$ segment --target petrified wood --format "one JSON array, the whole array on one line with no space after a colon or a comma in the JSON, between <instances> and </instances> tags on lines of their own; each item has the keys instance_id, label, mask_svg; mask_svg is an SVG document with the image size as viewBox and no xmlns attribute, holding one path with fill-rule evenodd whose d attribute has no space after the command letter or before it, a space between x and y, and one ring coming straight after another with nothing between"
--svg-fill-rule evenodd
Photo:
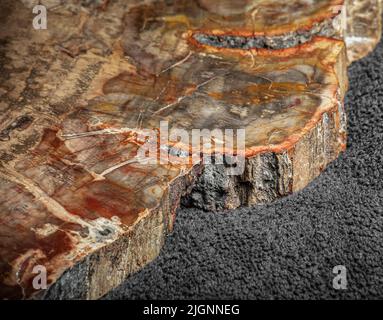
<instances>
[{"instance_id":1,"label":"petrified wood","mask_svg":"<svg viewBox=\"0 0 383 320\"><path fill-rule=\"evenodd\" d=\"M192 9L193 14L192 21L194 37L203 43L223 47L262 48L278 49L296 46L310 40L315 36L322 36L343 38L346 15L344 0L321 0L317 1L303 0L282 1L268 0L245 0L239 1L221 0L198 0L193 3L200 9Z\"/></svg>"},{"instance_id":2,"label":"petrified wood","mask_svg":"<svg viewBox=\"0 0 383 320\"><path fill-rule=\"evenodd\" d=\"M322 36L343 39L348 43L348 54L350 62L362 58L372 50L380 40L382 15L382 0L292 0L288 1L268 0L242 0L238 1L224 0L196 0L194 1L174 1L175 5L159 1L153 6L149 6L140 9L143 18L147 21L161 17L171 23L183 23L190 31L192 37L201 43L217 47L250 49L259 48L279 49L293 47L311 40L314 36Z\"/></svg>"},{"instance_id":3,"label":"petrified wood","mask_svg":"<svg viewBox=\"0 0 383 320\"><path fill-rule=\"evenodd\" d=\"M312 35L297 47L271 50L263 48L224 48L205 43L195 35L206 31L243 32L248 25L247 14L233 7L233 2L196 1L156 2L128 1L98 2L80 7L69 1L51 8L48 15L48 31L31 29L32 11L20 2L8 1L1 2L0 16L7 27L0 29L0 92L1 96L0 147L1 210L0 219L0 296L4 298L98 298L157 256L166 235L172 228L175 212L183 195L191 191L193 183L199 175L200 180L184 203L214 210L269 201L303 188L325 168L345 147L345 120L343 100L347 86L346 51L342 41ZM241 176L228 176L224 165L205 165L201 163L147 163L136 156L144 143L145 129L158 129L160 121L168 121L170 129L246 129L245 170ZM311 10L309 16L293 17L303 25L314 20L310 14L328 17L332 5L339 7L338 1L324 1L324 7L297 6ZM47 268L49 290L35 290L32 286L36 264ZM188 145L177 145L177 151L169 157L190 159ZM297 25L288 20L285 28ZM246 2L244 8L252 8L252 2ZM158 161L164 154L158 150ZM276 11L267 10L273 16Z\"/></svg>"},{"instance_id":4,"label":"petrified wood","mask_svg":"<svg viewBox=\"0 0 383 320\"><path fill-rule=\"evenodd\" d=\"M349 18L347 22L346 36L345 40L348 48L348 53L349 61L351 62L362 58L372 51L380 40L382 31L382 20L383 0L347 0L347 14Z\"/></svg>"},{"instance_id":5,"label":"petrified wood","mask_svg":"<svg viewBox=\"0 0 383 320\"><path fill-rule=\"evenodd\" d=\"M139 122L144 128L159 127L160 120L169 122L170 127L189 129L207 129L246 128L246 154L248 158L245 172L243 176L230 177L225 173L224 166L210 166L204 170L202 177L185 204L212 210L233 208L243 204L252 204L269 201L303 188L344 148L345 139L344 116L342 103L346 85L346 61L341 41L317 38L306 45L283 50L251 49L244 50L221 48L202 44L189 32L190 22L185 22L185 16L179 13L179 8L156 3L155 9L151 6L136 6L125 17L126 27L122 42L124 50L137 69L156 76L151 81L136 72L123 72L104 84L104 96L100 102L115 106L114 114L122 114L121 104L130 115L120 120L128 127L134 127ZM327 80L323 72L326 61L336 62L337 77L328 82L331 86L318 87L318 83L327 84ZM318 136L314 135L306 140L302 137L324 119L326 128L319 128ZM126 102L114 101L116 95L120 98L127 93ZM131 116L137 105L142 106L136 117ZM299 152L295 155L293 150L297 144ZM306 65L302 68L295 66L302 63ZM283 155L280 161L274 155ZM180 78L184 85L179 86Z\"/></svg>"}]
</instances>

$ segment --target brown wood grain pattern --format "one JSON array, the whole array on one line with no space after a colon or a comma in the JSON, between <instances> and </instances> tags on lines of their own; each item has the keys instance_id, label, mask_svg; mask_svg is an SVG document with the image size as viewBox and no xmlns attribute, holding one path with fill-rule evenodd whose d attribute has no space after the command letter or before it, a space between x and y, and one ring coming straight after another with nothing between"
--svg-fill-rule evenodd
<instances>
[{"instance_id":1,"label":"brown wood grain pattern","mask_svg":"<svg viewBox=\"0 0 383 320\"><path fill-rule=\"evenodd\" d=\"M346 141L345 116L343 101L347 88L346 49L342 40L325 37L313 27L338 19L344 7L342 1L293 1L281 11L269 1L126 1L101 2L97 5L76 5L76 1L67 1L48 8L48 30L34 30L31 25L33 1L5 1L1 2L0 14L7 28L0 28L0 208L0 297L5 298L99 298L157 256L172 225L182 197L191 192L188 204L201 207L216 210L271 201L304 187L344 150ZM144 141L140 136L145 129L157 130L161 121L168 121L170 131L180 128L189 132L194 129L245 129L246 170L240 175L222 179L223 198L214 203L205 198L210 191L194 181L208 173L201 163L145 163L137 160L137 154ZM198 39L197 34L260 36L270 37L270 45L251 48L213 45ZM49 290L35 290L32 285L35 265L46 266ZM270 49L276 36L293 38L303 30L308 33L291 48ZM178 145L180 149L190 157L188 146Z\"/></svg>"}]
</instances>

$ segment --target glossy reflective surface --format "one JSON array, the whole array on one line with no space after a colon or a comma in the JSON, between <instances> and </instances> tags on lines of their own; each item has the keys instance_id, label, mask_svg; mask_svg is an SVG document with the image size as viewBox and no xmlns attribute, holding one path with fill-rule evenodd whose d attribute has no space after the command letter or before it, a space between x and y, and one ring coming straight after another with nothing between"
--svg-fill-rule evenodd
<instances>
[{"instance_id":1,"label":"glossy reflective surface","mask_svg":"<svg viewBox=\"0 0 383 320\"><path fill-rule=\"evenodd\" d=\"M222 2L219 7L215 1L184 1L138 5L125 1L92 11L73 14L72 2L52 12L52 26L42 36L26 26L19 31L19 26L31 13L19 3L14 4L14 21L7 30L0 31L5 44L1 51L2 67L3 112L1 120L0 217L0 296L6 298L30 297L37 292L33 287L34 267L40 265L46 266L49 285L57 281L66 270L122 238L126 240L127 251L120 252L130 269L112 265L92 281L100 280L103 276L120 272L117 282L155 257L172 222L174 214L185 185L179 182L190 175L192 164L150 164L139 161L136 156L144 141L137 138L144 129L158 129L160 121L168 121L170 129L246 129L246 155L250 157L266 152L287 152L317 126L327 112L336 114L346 89L344 45L342 41L319 38L300 47L275 51L223 49L203 46L192 37L194 28L225 28L249 32L260 31L268 17L274 17L277 8L269 3L257 12L258 1ZM275 18L283 28L290 24L306 25L307 11L314 17L333 14L332 5L338 6L338 1L298 1L282 9L293 10L297 15L290 15L284 11ZM337 118L333 129L340 141L334 147L338 152L344 148L341 121ZM108 290L107 286L90 296L98 296ZM31 58L30 52L40 52L39 59ZM150 236L158 233L157 239Z\"/></svg>"}]
</instances>

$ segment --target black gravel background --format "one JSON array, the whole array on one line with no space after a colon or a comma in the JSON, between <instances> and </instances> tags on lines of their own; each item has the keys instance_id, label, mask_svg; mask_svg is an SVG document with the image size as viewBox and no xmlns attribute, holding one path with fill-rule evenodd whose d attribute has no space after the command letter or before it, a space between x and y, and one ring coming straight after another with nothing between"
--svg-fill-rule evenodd
<instances>
[{"instance_id":1,"label":"black gravel background","mask_svg":"<svg viewBox=\"0 0 383 320\"><path fill-rule=\"evenodd\" d=\"M347 152L329 166L324 173L302 192L268 205L246 208L218 214L208 213L195 210L180 210L173 234L169 236L161 253L157 259L105 297L111 299L316 299L383 298L383 80L383 42L373 54L349 67L350 89L345 102L349 118L349 146ZM345 265L348 271L348 289L343 291L333 289L332 282L334 275L332 271L335 265Z\"/></svg>"}]
</instances>

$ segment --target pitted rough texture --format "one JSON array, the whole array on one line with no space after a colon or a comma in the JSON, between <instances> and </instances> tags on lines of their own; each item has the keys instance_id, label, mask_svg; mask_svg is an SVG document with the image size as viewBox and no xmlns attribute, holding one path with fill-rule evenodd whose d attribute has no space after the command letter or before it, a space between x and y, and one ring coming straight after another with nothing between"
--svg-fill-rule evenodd
<instances>
[{"instance_id":1,"label":"pitted rough texture","mask_svg":"<svg viewBox=\"0 0 383 320\"><path fill-rule=\"evenodd\" d=\"M167 239L166 244L158 259L107 296L108 299L171 298L258 298L262 299L273 298L313 299L324 298L383 298L383 190L383 42L375 52L365 59L353 64L350 69L351 88L346 100L346 108L349 114L349 149L304 191L270 205L232 211L222 214L214 214L193 210L184 210L179 213L173 235ZM337 291L332 288L332 268L337 265L345 265L348 270L348 291Z\"/></svg>"},{"instance_id":2,"label":"pitted rough texture","mask_svg":"<svg viewBox=\"0 0 383 320\"><path fill-rule=\"evenodd\" d=\"M194 34L194 38L202 44L214 46L222 48L238 48L245 49L260 48L277 49L294 47L309 41L314 37L319 35L320 36L338 38L342 38L342 32L340 27L342 23L341 20L342 16L340 15L336 17L313 25L311 29L307 30L301 30L293 32L289 32L285 34L276 36L252 36L248 37L244 36L226 35L208 35L201 33Z\"/></svg>"}]
</instances>

